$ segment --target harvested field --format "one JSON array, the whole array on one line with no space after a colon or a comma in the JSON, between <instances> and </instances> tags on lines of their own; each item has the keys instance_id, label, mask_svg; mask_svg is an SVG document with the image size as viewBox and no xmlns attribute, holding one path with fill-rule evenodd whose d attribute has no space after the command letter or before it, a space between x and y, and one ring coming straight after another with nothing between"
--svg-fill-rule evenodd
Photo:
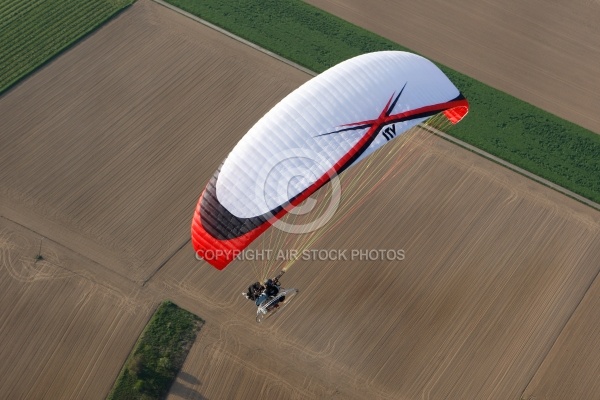
<instances>
[{"instance_id":1,"label":"harvested field","mask_svg":"<svg viewBox=\"0 0 600 400\"><path fill-rule=\"evenodd\" d=\"M285 95L307 79L306 75L232 40L223 42L220 34L154 4L143 3L128 11L81 44L33 76L16 90L0 99L2 135L0 151L0 174L2 206L17 221L76 250L130 280L142 282L189 239L189 221L198 196L209 177L230 149L260 116ZM262 66L266 62L272 65L268 70Z\"/></svg>"},{"instance_id":2,"label":"harvested field","mask_svg":"<svg viewBox=\"0 0 600 400\"><path fill-rule=\"evenodd\" d=\"M538 370L525 391L524 399L597 399L600 395L600 383L597 378L600 370L600 327L597 310L600 305L600 280L596 279L586 294L577 310L567 324L550 352Z\"/></svg>"},{"instance_id":3,"label":"harvested field","mask_svg":"<svg viewBox=\"0 0 600 400\"><path fill-rule=\"evenodd\" d=\"M46 239L42 245L43 260L36 260L39 250L40 236L3 218L0 218L0 339L0 359L0 391L5 399L73 398L100 399L105 397L129 352L150 315L152 302L141 302L135 292L124 293L104 282L95 283L89 272L94 269L94 263Z\"/></svg>"},{"instance_id":4,"label":"harvested field","mask_svg":"<svg viewBox=\"0 0 600 400\"><path fill-rule=\"evenodd\" d=\"M105 398L153 306L166 297L207 320L168 398L280 398L514 398L538 389L540 378L557 376L548 353L561 357L560 343L575 339L573 334L561 340L561 331L579 333L570 318L585 318L590 314L586 292L600 271L600 213L423 131L408 138L399 167L402 171L360 207L351 228L332 230L314 248L403 248L407 259L395 262L299 262L291 267L283 283L302 289L298 298L284 313L262 325L254 323L254 307L238 294L256 278L241 261L220 272L194 258L188 238L190 217L202 187L232 146L265 111L309 77L303 73L152 2L141 0L91 37L0 98L0 208L3 252L0 320L3 366L0 391L11 395L56 398ZM43 235L42 260L53 264L35 263L38 241ZM592 393L593 383L578 382L581 394Z\"/></svg>"},{"instance_id":5,"label":"harvested field","mask_svg":"<svg viewBox=\"0 0 600 400\"><path fill-rule=\"evenodd\" d=\"M191 259L185 250L177 254L152 281L191 309L222 323L203 333L183 371L199 379L196 384L180 379L178 394L199 392L211 398L225 389L214 382L236 378L240 386L224 385L230 395L258 396L268 390L277 390L292 398L322 398L337 393L340 398L518 398L598 273L594 260L600 258L599 214L440 139L419 132L404 149L408 155L398 167L407 171L363 206L351 224L362 227L346 234L335 230L314 247L332 249L373 248L403 248L407 259L389 263L365 262L297 262L283 279L303 289L290 310L266 325L257 327L253 322L253 307L237 293L243 289L239 282L249 282L255 277L241 262L220 273ZM288 385L300 376L311 385ZM391 214L385 211L395 204L404 205Z\"/></svg>"},{"instance_id":6,"label":"harvested field","mask_svg":"<svg viewBox=\"0 0 600 400\"><path fill-rule=\"evenodd\" d=\"M320 0L306 0L311 4L375 33L390 39L441 63L595 132L600 134L600 118L597 111L597 95L600 91L600 75L596 72L600 62L600 25L600 2L592 0L558 1L550 2L539 0L521 2L517 0L505 1L472 1L457 3L434 0L411 2Z\"/></svg>"}]
</instances>

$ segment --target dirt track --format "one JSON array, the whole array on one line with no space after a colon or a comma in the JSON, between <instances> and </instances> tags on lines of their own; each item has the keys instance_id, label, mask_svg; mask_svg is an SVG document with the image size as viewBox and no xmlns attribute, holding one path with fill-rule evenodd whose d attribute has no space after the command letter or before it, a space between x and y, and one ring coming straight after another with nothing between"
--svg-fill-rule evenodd
<instances>
[{"instance_id":1,"label":"dirt track","mask_svg":"<svg viewBox=\"0 0 600 400\"><path fill-rule=\"evenodd\" d=\"M360 0L307 0L307 2L405 46L428 57L595 132L600 134L600 118L597 111L600 76L597 67L600 63L600 2L593 0L549 1L539 0L517 1L463 1L459 3L440 0L394 2L383 0L365 2Z\"/></svg>"},{"instance_id":2,"label":"dirt track","mask_svg":"<svg viewBox=\"0 0 600 400\"><path fill-rule=\"evenodd\" d=\"M320 249L403 248L407 258L402 262L366 263L300 262L291 267L283 282L301 288L301 295L288 311L263 327L254 323L254 307L238 294L256 276L240 262L221 272L195 260L188 242L190 216L202 187L215 168L250 125L283 96L309 78L305 74L149 1L138 1L131 9L0 99L0 208L3 251L0 332L5 369L0 380L0 392L51 398L104 398L154 304L168 297L207 320L169 398L509 398L565 390L545 384L564 374L554 361L571 355L561 343L577 348L579 371L586 370L584 354L594 354L594 296L587 291L600 269L600 213L429 134L419 132L407 139L397 175L356 212L352 228L334 230L314 246ZM591 382L579 383L576 367L569 381L581 398L592 398L597 392ZM52 265L34 263L40 236L45 236L42 253Z\"/></svg>"}]
</instances>

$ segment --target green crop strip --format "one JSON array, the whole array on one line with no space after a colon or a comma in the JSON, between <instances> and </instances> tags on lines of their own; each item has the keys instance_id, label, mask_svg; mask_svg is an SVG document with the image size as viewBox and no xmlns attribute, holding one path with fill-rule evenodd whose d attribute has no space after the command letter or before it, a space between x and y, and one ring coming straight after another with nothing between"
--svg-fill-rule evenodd
<instances>
[{"instance_id":1,"label":"green crop strip","mask_svg":"<svg viewBox=\"0 0 600 400\"><path fill-rule=\"evenodd\" d=\"M29 1L15 0L6 0L0 3L0 94L5 91L98 27L119 11L131 4L134 0L33 0Z\"/></svg>"},{"instance_id":2,"label":"green crop strip","mask_svg":"<svg viewBox=\"0 0 600 400\"><path fill-rule=\"evenodd\" d=\"M172 302L166 301L160 305L144 330L122 369L107 400L152 399L160 399L164 398L184 362L190 348L203 322L200 318L189 312L180 308Z\"/></svg>"},{"instance_id":3,"label":"green crop strip","mask_svg":"<svg viewBox=\"0 0 600 400\"><path fill-rule=\"evenodd\" d=\"M600 136L473 79L440 65L443 70L468 99L471 105L470 114L449 132L453 136L596 202L600 202ZM234 1L212 0L167 0L172 4L307 68L316 72L320 72L348 58L368 52L384 50L409 50L399 45L298 0L238 0Z\"/></svg>"}]
</instances>

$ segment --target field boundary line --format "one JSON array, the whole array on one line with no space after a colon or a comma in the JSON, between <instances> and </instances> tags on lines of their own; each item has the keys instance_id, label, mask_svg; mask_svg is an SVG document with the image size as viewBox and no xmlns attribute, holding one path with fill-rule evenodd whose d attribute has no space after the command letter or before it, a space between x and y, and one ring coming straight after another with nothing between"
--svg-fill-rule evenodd
<instances>
[{"instance_id":1,"label":"field boundary line","mask_svg":"<svg viewBox=\"0 0 600 400\"><path fill-rule=\"evenodd\" d=\"M529 178L560 193L600 211L600 204L575 193L563 187L519 167L511 163L493 155L463 141L429 126L420 125L422 128L432 133L465 149L475 153L489 160L497 163L513 171ZM162 0L151 0L157 3L223 34L235 40L253 48L263 53L295 68L313 77L319 74L259 46L228 31L166 2Z\"/></svg>"},{"instance_id":2,"label":"field boundary line","mask_svg":"<svg viewBox=\"0 0 600 400\"><path fill-rule=\"evenodd\" d=\"M38 236L43 240L61 248L84 259L91 264L98 266L110 274L113 274L123 279L131 284L138 285L137 282L117 272L112 270L99 262L55 239L45 235L34 229L4 214L0 214L0 220L3 219L17 226ZM53 266L61 269L79 277L95 285L99 285L110 290L118 292L118 290L109 283L99 282L90 270L84 267L83 266L83 271L90 274L89 275L77 270L72 269L60 264L51 263Z\"/></svg>"},{"instance_id":3,"label":"field boundary line","mask_svg":"<svg viewBox=\"0 0 600 400\"><path fill-rule=\"evenodd\" d=\"M191 241L191 239L186 239L184 243L175 250L169 255L168 255L164 261L162 261L160 265L143 281L141 286L145 288L146 285L169 261Z\"/></svg>"},{"instance_id":4,"label":"field boundary line","mask_svg":"<svg viewBox=\"0 0 600 400\"><path fill-rule=\"evenodd\" d=\"M600 268L594 277L590 282L583 293L573 310L565 321L561 328L546 352L535 370L531 375L527 383L521 393L520 399L524 399L525 392L527 391L543 365L552 351L553 351L557 343L562 336L566 328L573 319L575 315L582 306L582 303L591 292L594 285L600 278ZM531 399L536 400L532 397Z\"/></svg>"},{"instance_id":5,"label":"field boundary line","mask_svg":"<svg viewBox=\"0 0 600 400\"><path fill-rule=\"evenodd\" d=\"M420 127L432 133L465 149L475 153L483 157L499 164L513 171L529 178L541 184L557 191L580 202L600 211L600 204L575 193L565 188L528 171L498 157L484 151L474 146L430 126L420 124Z\"/></svg>"},{"instance_id":6,"label":"field boundary line","mask_svg":"<svg viewBox=\"0 0 600 400\"><path fill-rule=\"evenodd\" d=\"M181 9L162 0L151 0L157 3L176 12L189 18L223 34L233 39L257 50L291 66L303 72L312 76L316 76L318 74L302 66L282 57L277 54L272 52L238 36L222 28L198 17Z\"/></svg>"},{"instance_id":7,"label":"field boundary line","mask_svg":"<svg viewBox=\"0 0 600 400\"><path fill-rule=\"evenodd\" d=\"M6 95L30 77L37 73L49 65L61 56L65 54L86 40L103 27L115 20L131 7L136 0L133 0L133 2L124 6L96 24L80 36L64 46L64 47L58 50L55 54L51 55L45 60L29 69L29 70L20 76L15 78L14 80L2 89L0 87L0 96Z\"/></svg>"}]
</instances>

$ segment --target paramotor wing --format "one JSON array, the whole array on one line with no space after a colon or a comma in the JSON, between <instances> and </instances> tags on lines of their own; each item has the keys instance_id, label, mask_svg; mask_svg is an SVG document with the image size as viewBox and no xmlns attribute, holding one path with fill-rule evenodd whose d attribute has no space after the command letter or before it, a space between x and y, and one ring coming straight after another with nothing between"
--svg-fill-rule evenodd
<instances>
[{"instance_id":1,"label":"paramotor wing","mask_svg":"<svg viewBox=\"0 0 600 400\"><path fill-rule=\"evenodd\" d=\"M200 198L193 217L191 232L192 244L197 254L218 269L223 269L263 232L334 177L408 130L433 117L442 115L453 124L458 122L468 113L468 102L442 71L430 61L418 55L400 51L384 51L365 54L340 63L307 82L283 99L255 124L233 149L207 184ZM299 175L298 170L310 172Z\"/></svg>"}]
</instances>

